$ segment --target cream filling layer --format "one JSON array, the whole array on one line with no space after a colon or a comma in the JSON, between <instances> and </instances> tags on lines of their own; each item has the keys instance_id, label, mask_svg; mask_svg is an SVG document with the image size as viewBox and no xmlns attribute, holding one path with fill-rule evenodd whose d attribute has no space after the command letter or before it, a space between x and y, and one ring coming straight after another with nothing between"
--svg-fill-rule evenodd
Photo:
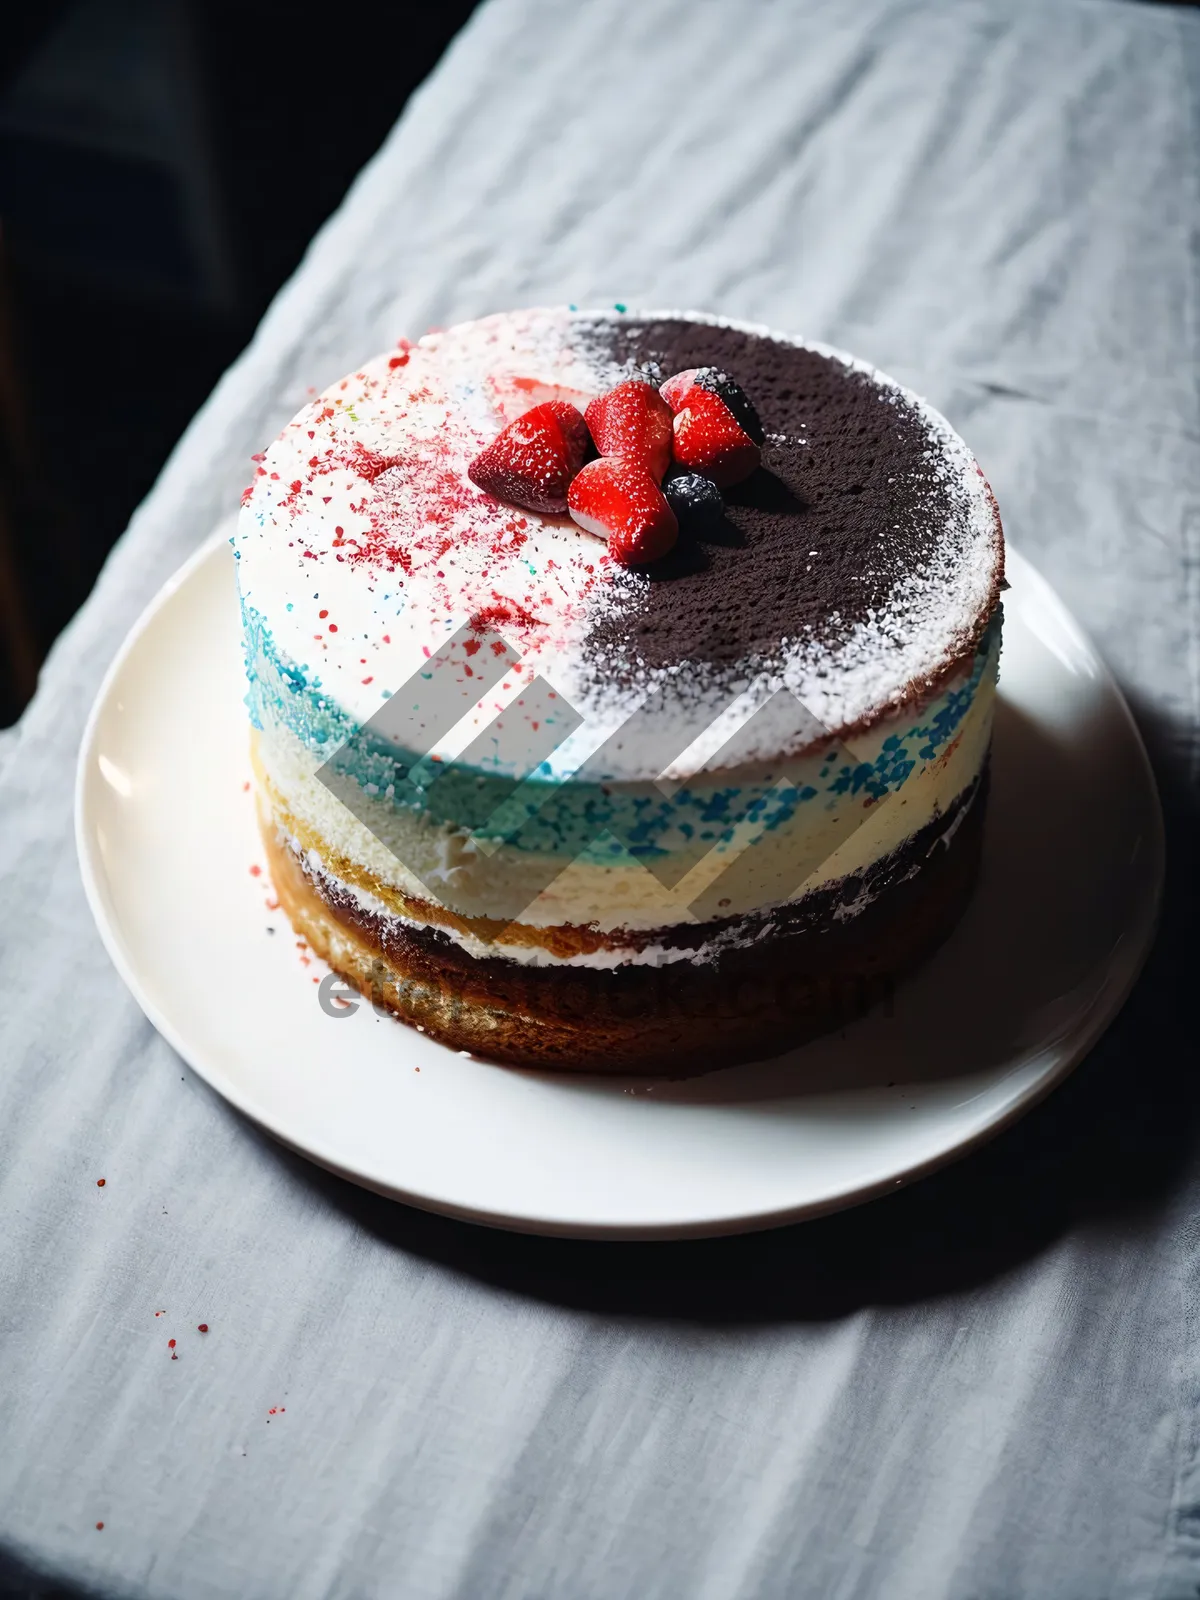
<instances>
[{"instance_id":1,"label":"cream filling layer","mask_svg":"<svg viewBox=\"0 0 1200 1600\"><path fill-rule=\"evenodd\" d=\"M541 968L562 967L605 971L627 966L659 967L686 960L695 964L715 962L727 950L749 948L774 934L776 924L768 917L751 923L725 928L710 939L685 947L651 942L636 949L611 947L560 955L541 944L516 944L503 939L488 941L455 926L440 926L438 930L466 953L477 959L508 959L522 966ZM386 921L394 921L418 930L430 926L403 915L375 895L341 879L328 870L317 849L306 849L296 838L286 835L288 846L297 854L314 880L350 899L359 910ZM965 809L956 815L932 844L929 853L949 844L968 813ZM850 920L871 904L874 896L865 893L850 905L841 907L833 914L838 921Z\"/></svg>"},{"instance_id":2,"label":"cream filling layer","mask_svg":"<svg viewBox=\"0 0 1200 1600\"><path fill-rule=\"evenodd\" d=\"M910 774L898 790L877 801L851 794L821 795L798 806L791 824L714 847L670 886L629 853L618 849L606 860L577 859L562 867L545 888L547 860L514 850L489 851L468 832L434 824L422 813L364 797L360 809L369 826L342 804L316 774L322 762L292 734L279 726L264 729L256 740L257 758L268 785L266 801L273 810L281 803L292 826L323 863L352 862L362 881L419 902L454 905L465 884L485 917L534 929L588 927L601 933L636 932L749 914L798 899L819 887L868 869L948 808L978 777L989 748L995 696L995 665L992 661L954 738L936 758ZM855 748L865 761L898 728L896 723L879 725ZM788 779L801 783L809 775L801 765ZM487 953L510 953L517 947L506 940L503 952L488 944ZM430 918L440 927L459 918Z\"/></svg>"}]
</instances>

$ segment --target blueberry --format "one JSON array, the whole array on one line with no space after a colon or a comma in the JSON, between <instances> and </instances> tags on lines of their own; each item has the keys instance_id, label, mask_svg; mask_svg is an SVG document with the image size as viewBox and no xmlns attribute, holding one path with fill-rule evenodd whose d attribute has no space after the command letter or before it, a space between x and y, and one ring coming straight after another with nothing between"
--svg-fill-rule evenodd
<instances>
[{"instance_id":1,"label":"blueberry","mask_svg":"<svg viewBox=\"0 0 1200 1600\"><path fill-rule=\"evenodd\" d=\"M762 445L766 436L754 405L739 384L727 372L711 366L697 369L695 381L698 385L721 398L745 433L757 444Z\"/></svg>"},{"instance_id":2,"label":"blueberry","mask_svg":"<svg viewBox=\"0 0 1200 1600\"><path fill-rule=\"evenodd\" d=\"M675 514L682 529L700 533L715 527L724 519L724 505L720 491L711 480L697 473L677 470L667 476L662 485L662 491Z\"/></svg>"}]
</instances>

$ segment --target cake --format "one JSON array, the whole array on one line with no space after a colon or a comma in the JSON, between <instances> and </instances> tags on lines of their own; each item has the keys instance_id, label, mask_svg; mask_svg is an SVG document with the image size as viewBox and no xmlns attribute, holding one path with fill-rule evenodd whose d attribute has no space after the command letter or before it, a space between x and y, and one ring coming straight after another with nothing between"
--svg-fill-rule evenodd
<instances>
[{"instance_id":1,"label":"cake","mask_svg":"<svg viewBox=\"0 0 1200 1600\"><path fill-rule=\"evenodd\" d=\"M636 314L543 309L491 316L399 344L312 400L257 460L233 541L242 611L256 800L272 883L296 931L337 974L399 1018L451 1046L498 1062L588 1072L674 1073L772 1055L864 1012L947 937L968 902L979 864L1000 638L1003 538L995 499L969 450L935 410L861 361L754 327L688 313ZM507 490L492 449L543 417L562 422L571 485ZM666 431L635 460L599 402L624 384L653 429L668 398ZM627 472L651 509L628 548L604 534L605 492ZM684 435L710 412L741 440L736 472L706 434ZM712 477L666 466L671 450Z\"/></svg>"}]
</instances>

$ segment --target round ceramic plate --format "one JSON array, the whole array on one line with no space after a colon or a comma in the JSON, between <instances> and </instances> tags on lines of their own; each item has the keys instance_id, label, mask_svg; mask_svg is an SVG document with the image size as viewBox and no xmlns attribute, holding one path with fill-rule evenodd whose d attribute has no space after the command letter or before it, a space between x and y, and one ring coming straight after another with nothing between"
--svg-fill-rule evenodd
<instances>
[{"instance_id":1,"label":"round ceramic plate","mask_svg":"<svg viewBox=\"0 0 1200 1600\"><path fill-rule=\"evenodd\" d=\"M805 1218L878 1195L959 1155L1018 1116L1069 1072L1120 1008L1153 935L1162 873L1161 819L1153 780L1137 731L1115 684L1047 583L1012 550L984 868L974 902L949 944L879 1013L780 1059L675 1081L595 1080L504 1068L455 1053L363 1004L321 1007L323 966L299 943L271 896L253 816L232 551L219 535L171 580L133 629L101 689L83 741L78 778L76 835L87 894L110 955L147 1015L187 1062L236 1107L294 1149L360 1184L423 1207L511 1229L594 1237L677 1237L754 1229Z\"/></svg>"}]
</instances>

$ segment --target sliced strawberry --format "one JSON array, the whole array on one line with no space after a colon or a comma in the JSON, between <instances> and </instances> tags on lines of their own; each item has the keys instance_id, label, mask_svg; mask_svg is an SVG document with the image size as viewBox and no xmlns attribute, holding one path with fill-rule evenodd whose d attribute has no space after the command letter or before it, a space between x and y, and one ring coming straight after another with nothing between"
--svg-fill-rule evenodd
<instances>
[{"instance_id":1,"label":"sliced strawberry","mask_svg":"<svg viewBox=\"0 0 1200 1600\"><path fill-rule=\"evenodd\" d=\"M584 418L575 407L565 402L551 401L534 407L509 425L470 464L467 475L479 488L510 504L537 512L558 514L567 510L567 488L585 459L591 442Z\"/></svg>"},{"instance_id":2,"label":"sliced strawberry","mask_svg":"<svg viewBox=\"0 0 1200 1600\"><path fill-rule=\"evenodd\" d=\"M759 447L740 427L727 405L716 395L698 385L693 385L682 397L682 403L674 418L673 456L676 464L708 477L722 490L741 481L756 469L761 460Z\"/></svg>"},{"instance_id":3,"label":"sliced strawberry","mask_svg":"<svg viewBox=\"0 0 1200 1600\"><path fill-rule=\"evenodd\" d=\"M582 528L607 539L611 555L624 565L637 565L658 560L674 546L678 535L678 521L649 468L635 457L604 456L585 465L571 483L569 491L569 513Z\"/></svg>"},{"instance_id":4,"label":"sliced strawberry","mask_svg":"<svg viewBox=\"0 0 1200 1600\"><path fill-rule=\"evenodd\" d=\"M593 452L593 442L583 414L574 404L559 400L553 400L533 409L550 413L559 424L569 456L571 477L575 474Z\"/></svg>"},{"instance_id":5,"label":"sliced strawberry","mask_svg":"<svg viewBox=\"0 0 1200 1600\"><path fill-rule=\"evenodd\" d=\"M673 413L681 409L683 396L696 382L698 373L703 369L692 368L684 370L665 381L658 391Z\"/></svg>"},{"instance_id":6,"label":"sliced strawberry","mask_svg":"<svg viewBox=\"0 0 1200 1600\"><path fill-rule=\"evenodd\" d=\"M756 409L746 393L731 375L719 368L707 366L702 368L688 369L668 379L660 388L660 392L673 412L678 412L686 402L685 397L691 386L697 385L718 396L725 403L744 432L758 445L764 444L765 433Z\"/></svg>"},{"instance_id":7,"label":"sliced strawberry","mask_svg":"<svg viewBox=\"0 0 1200 1600\"><path fill-rule=\"evenodd\" d=\"M644 461L657 482L661 482L671 459L672 417L669 405L650 383L631 379L587 405L585 418L600 455L625 455Z\"/></svg>"}]
</instances>

